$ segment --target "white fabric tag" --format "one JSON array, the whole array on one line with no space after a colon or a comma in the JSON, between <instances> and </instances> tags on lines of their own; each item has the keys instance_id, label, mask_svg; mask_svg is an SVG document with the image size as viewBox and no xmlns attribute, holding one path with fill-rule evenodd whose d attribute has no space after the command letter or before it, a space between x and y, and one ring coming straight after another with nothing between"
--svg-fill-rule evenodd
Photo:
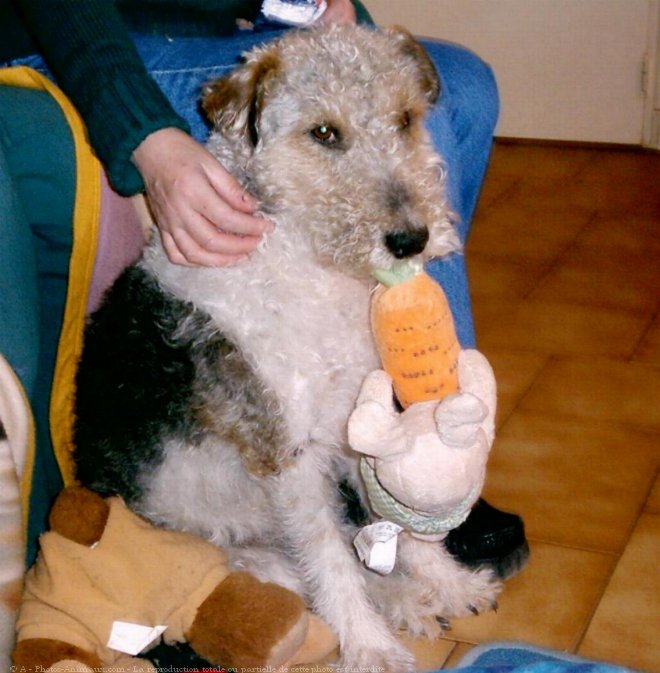
<instances>
[{"instance_id":1,"label":"white fabric tag","mask_svg":"<svg viewBox=\"0 0 660 673\"><path fill-rule=\"evenodd\" d=\"M139 654L149 645L157 639L167 628L164 624L153 627L121 621L115 621L113 623L107 647L134 656Z\"/></svg>"},{"instance_id":2,"label":"white fabric tag","mask_svg":"<svg viewBox=\"0 0 660 673\"><path fill-rule=\"evenodd\" d=\"M405 529L397 524L387 521L382 521L361 528L354 540L354 545L360 559L366 566L382 575L389 574L394 567L396 556L398 534Z\"/></svg>"},{"instance_id":3,"label":"white fabric tag","mask_svg":"<svg viewBox=\"0 0 660 673\"><path fill-rule=\"evenodd\" d=\"M262 4L262 13L269 20L296 27L303 27L308 26L316 22L325 11L328 3L324 0L317 4L314 0L264 0Z\"/></svg>"}]
</instances>

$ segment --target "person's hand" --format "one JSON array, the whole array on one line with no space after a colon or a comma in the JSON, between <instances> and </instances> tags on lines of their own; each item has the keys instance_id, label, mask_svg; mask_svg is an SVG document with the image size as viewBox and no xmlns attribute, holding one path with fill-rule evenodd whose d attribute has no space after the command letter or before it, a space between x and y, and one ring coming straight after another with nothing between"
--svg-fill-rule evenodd
<instances>
[{"instance_id":1,"label":"person's hand","mask_svg":"<svg viewBox=\"0 0 660 673\"><path fill-rule=\"evenodd\" d=\"M356 12L351 0L326 0L327 4L327 8L318 21L322 23L356 23ZM317 5L321 1L317 0Z\"/></svg>"},{"instance_id":2,"label":"person's hand","mask_svg":"<svg viewBox=\"0 0 660 673\"><path fill-rule=\"evenodd\" d=\"M143 177L153 214L161 235L164 248L171 262L191 266L225 266L237 263L256 248L265 232L272 230L273 224L267 220L253 215L258 204L205 148L184 132L175 128L163 128L149 135L133 152L132 160Z\"/></svg>"}]
</instances>

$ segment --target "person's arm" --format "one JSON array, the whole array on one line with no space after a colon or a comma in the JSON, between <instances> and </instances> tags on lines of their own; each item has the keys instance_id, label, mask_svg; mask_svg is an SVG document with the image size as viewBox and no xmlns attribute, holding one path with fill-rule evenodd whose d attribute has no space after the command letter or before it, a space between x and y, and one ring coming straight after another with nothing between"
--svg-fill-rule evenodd
<instances>
[{"instance_id":1,"label":"person's arm","mask_svg":"<svg viewBox=\"0 0 660 673\"><path fill-rule=\"evenodd\" d=\"M142 178L131 160L132 152L149 134L161 128L173 127L188 131L187 123L176 114L154 80L149 76L113 2L108 0L14 0L45 59L60 85L85 121L91 144L107 171L114 187L122 194L134 194L143 188Z\"/></svg>"},{"instance_id":2,"label":"person's arm","mask_svg":"<svg viewBox=\"0 0 660 673\"><path fill-rule=\"evenodd\" d=\"M91 144L108 172L112 184L121 194L134 194L146 187L167 254L173 262L182 264L223 265L234 263L256 248L264 231L272 226L266 220L252 216L257 204L210 154L186 133L187 125L172 109L166 98L148 74L112 1L103 0L14 0L61 87L73 102L86 123Z\"/></svg>"},{"instance_id":3,"label":"person's arm","mask_svg":"<svg viewBox=\"0 0 660 673\"><path fill-rule=\"evenodd\" d=\"M165 128L150 134L133 153L133 159L143 175L154 216L158 224L164 248L172 262L187 265L222 266L238 262L256 248L263 233L273 230L273 224L268 219L252 216L258 204L205 148L188 135L175 128Z\"/></svg>"},{"instance_id":4,"label":"person's arm","mask_svg":"<svg viewBox=\"0 0 660 673\"><path fill-rule=\"evenodd\" d=\"M327 8L323 15L321 16L320 21L324 23L338 22L345 23L356 23L356 10L351 0L326 0L327 4Z\"/></svg>"}]
</instances>

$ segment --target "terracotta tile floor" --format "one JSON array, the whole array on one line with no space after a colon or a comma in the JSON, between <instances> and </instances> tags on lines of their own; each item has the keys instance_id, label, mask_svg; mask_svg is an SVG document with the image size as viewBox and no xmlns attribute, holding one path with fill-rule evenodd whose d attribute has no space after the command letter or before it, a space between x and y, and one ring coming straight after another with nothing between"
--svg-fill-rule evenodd
<instances>
[{"instance_id":1,"label":"terracotta tile floor","mask_svg":"<svg viewBox=\"0 0 660 673\"><path fill-rule=\"evenodd\" d=\"M660 154L497 143L467 249L479 346L492 361L500 383L499 431L491 460L485 494L490 503L524 515L532 550L529 566L505 586L498 612L456 621L444 640L414 642L419 671L455 666L474 644L497 640L518 640L652 672L660 673L660 240Z\"/></svg>"}]
</instances>

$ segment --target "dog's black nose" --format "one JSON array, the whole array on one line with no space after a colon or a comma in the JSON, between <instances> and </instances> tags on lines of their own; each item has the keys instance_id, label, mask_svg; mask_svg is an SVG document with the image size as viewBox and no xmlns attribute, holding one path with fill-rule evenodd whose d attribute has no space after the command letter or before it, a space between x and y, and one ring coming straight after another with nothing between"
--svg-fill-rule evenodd
<instances>
[{"instance_id":1,"label":"dog's black nose","mask_svg":"<svg viewBox=\"0 0 660 673\"><path fill-rule=\"evenodd\" d=\"M385 236L385 242L388 249L397 259L401 259L421 253L425 248L429 238L428 228L423 228L398 230L390 233Z\"/></svg>"}]
</instances>

